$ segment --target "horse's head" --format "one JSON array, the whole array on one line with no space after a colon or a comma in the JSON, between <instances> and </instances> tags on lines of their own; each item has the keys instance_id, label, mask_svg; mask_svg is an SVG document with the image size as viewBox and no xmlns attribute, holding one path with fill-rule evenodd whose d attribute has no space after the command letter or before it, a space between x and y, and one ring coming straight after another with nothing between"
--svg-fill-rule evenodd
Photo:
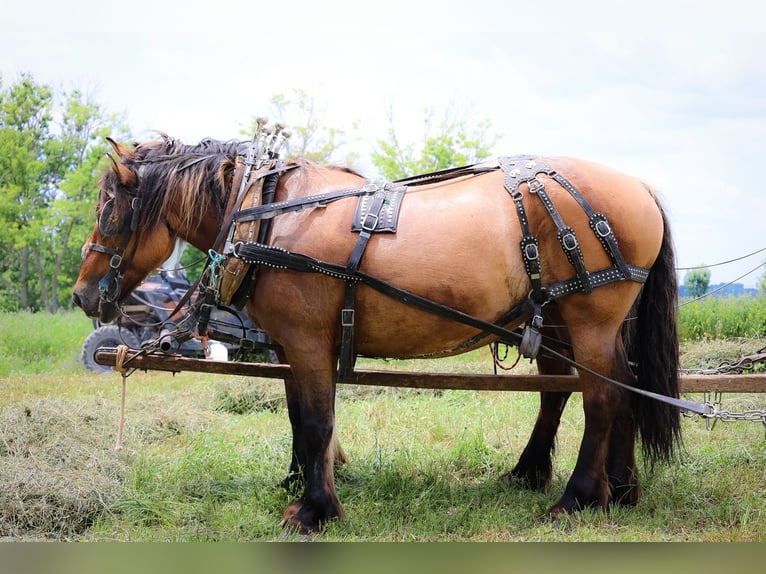
<instances>
[{"instance_id":1,"label":"horse's head","mask_svg":"<svg viewBox=\"0 0 766 574\"><path fill-rule=\"evenodd\" d=\"M130 148L108 139L117 157L110 156L112 165L101 178L97 212L97 221L90 236L82 248L83 265L73 291L73 301L89 316L107 323L117 317L119 304L140 282L169 256L175 244L176 234L167 217L157 213L156 200L150 193L144 171L147 147L137 144Z\"/></svg>"}]
</instances>

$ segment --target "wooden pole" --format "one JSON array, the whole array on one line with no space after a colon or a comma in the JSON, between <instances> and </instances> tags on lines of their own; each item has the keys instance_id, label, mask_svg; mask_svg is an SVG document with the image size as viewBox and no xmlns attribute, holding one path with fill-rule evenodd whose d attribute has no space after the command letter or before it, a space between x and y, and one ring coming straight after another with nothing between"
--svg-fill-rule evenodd
<instances>
[{"instance_id":1,"label":"wooden pole","mask_svg":"<svg viewBox=\"0 0 766 574\"><path fill-rule=\"evenodd\" d=\"M436 373L366 370L354 370L351 378L344 384L428 389L510 391L569 391L576 392L581 390L578 377L573 375L505 375L458 373ZM138 355L132 358L129 354L122 364L128 368L174 372L187 371L281 379L290 373L289 366L266 363L222 362L191 358L174 355L156 354ZM723 392L750 393L766 393L766 374L735 374L731 375L683 375L680 379L680 389L682 393ZM98 364L114 366L116 359L116 349L104 347L96 352L95 359Z\"/></svg>"}]
</instances>

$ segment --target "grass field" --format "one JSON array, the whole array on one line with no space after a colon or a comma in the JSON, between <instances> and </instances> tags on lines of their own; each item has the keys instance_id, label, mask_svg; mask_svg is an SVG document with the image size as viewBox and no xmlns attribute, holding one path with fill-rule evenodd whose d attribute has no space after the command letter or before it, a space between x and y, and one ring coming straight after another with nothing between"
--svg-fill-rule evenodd
<instances>
[{"instance_id":1,"label":"grass field","mask_svg":"<svg viewBox=\"0 0 766 574\"><path fill-rule=\"evenodd\" d=\"M0 378L0 538L18 540L159 541L280 540L387 541L766 541L766 443L763 424L750 422L719 423L710 431L699 419L683 419L685 445L674 463L642 470L644 496L636 508L584 512L552 522L542 521L542 514L561 494L576 459L584 421L578 395L572 398L561 423L552 488L542 494L500 481L498 476L511 469L527 440L538 408L535 393L456 391L427 391L340 386L337 410L338 434L351 462L337 471L336 483L348 518L329 524L321 535L305 538L281 530L277 523L292 497L277 486L289 464L290 430L280 382L268 380L189 373L134 373L128 380L125 450L114 451L119 411L120 377L116 374L96 376L81 369L77 360L78 344L91 328L84 318L66 315L41 326L36 317L0 318L5 334L14 329L18 336L0 338L0 349L7 354L9 345L48 348L49 363L30 352L23 369L5 367ZM706 341L684 346L685 366L700 367L763 347L764 340ZM491 372L490 352L482 350L454 359L377 365L452 371ZM766 409L766 396L724 395L726 409ZM524 362L518 368L529 371L532 366Z\"/></svg>"}]
</instances>

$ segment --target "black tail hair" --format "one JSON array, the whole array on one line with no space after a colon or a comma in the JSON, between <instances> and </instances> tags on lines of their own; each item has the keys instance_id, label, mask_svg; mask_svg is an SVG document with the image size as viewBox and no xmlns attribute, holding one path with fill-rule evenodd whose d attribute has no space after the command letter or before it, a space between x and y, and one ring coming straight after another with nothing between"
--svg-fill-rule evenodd
<instances>
[{"instance_id":1,"label":"black tail hair","mask_svg":"<svg viewBox=\"0 0 766 574\"><path fill-rule=\"evenodd\" d=\"M677 324L677 311L678 291L674 247L666 215L655 197L663 219L663 239L659 254L652 267L634 309L636 319L625 323L631 326L623 330L623 338L629 360L635 364L636 387L675 398L679 396L679 346ZM680 413L677 407L662 402L636 393L631 393L633 411L641 439L644 456L651 463L672 458L677 444L681 443Z\"/></svg>"}]
</instances>

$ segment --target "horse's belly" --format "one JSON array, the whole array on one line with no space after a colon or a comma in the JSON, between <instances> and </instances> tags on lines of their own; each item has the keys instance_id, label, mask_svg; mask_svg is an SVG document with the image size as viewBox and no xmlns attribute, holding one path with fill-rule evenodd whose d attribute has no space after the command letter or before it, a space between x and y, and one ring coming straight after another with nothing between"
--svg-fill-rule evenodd
<instances>
[{"instance_id":1,"label":"horse's belly","mask_svg":"<svg viewBox=\"0 0 766 574\"><path fill-rule=\"evenodd\" d=\"M529 291L529 282L521 264L504 252L497 252L491 255L486 253L462 261L454 259L452 266L426 263L408 265L407 270L389 270L386 280L397 287L446 307L485 321L494 322L526 299ZM362 286L357 292L355 344L359 353L371 356L404 357L471 349L470 343L481 332L439 312L422 311L409 304Z\"/></svg>"}]
</instances>

